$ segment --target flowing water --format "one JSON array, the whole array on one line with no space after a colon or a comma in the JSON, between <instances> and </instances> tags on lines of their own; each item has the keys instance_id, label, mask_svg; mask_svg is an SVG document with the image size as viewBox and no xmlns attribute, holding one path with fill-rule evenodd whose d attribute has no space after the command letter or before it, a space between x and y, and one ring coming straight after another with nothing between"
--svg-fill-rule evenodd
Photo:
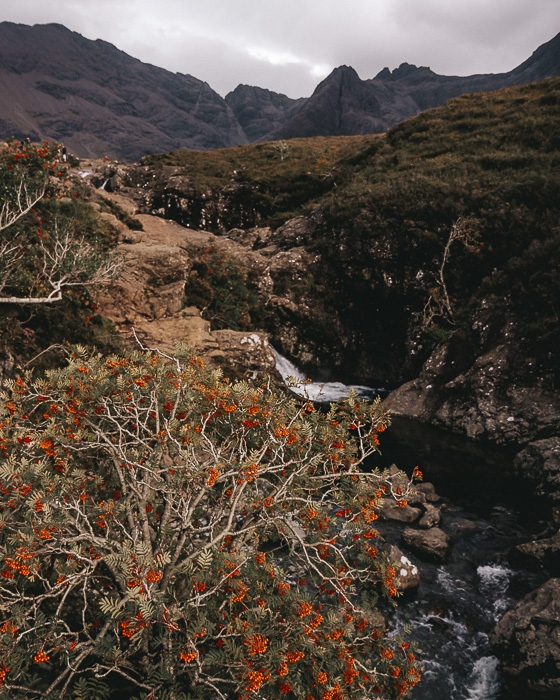
<instances>
[{"instance_id":1,"label":"flowing water","mask_svg":"<svg viewBox=\"0 0 560 700\"><path fill-rule=\"evenodd\" d=\"M424 677L412 694L413 700L513 700L504 694L497 660L489 646L489 633L503 614L514 602L539 585L536 575L514 570L507 564L507 548L530 539L547 524L539 519L547 515L539 504L528 501L525 490L507 474L511 456L489 444L475 443L407 420L394 420L392 428L384 436L378 466L387 467L394 463L409 473L417 464L423 472L425 481L433 482L441 498L442 527L452 539L451 553L445 564L425 563L406 552L421 571L421 584L413 598L401 600L392 615L391 626L397 630L407 628L407 637L417 643L416 653L424 665ZM350 387L336 382L303 384L294 389L300 394L326 403L346 396ZM401 547L402 526L395 522L383 526L386 541ZM278 355L277 368L283 376L302 380L303 376L290 362ZM359 396L370 398L383 391L366 387L353 387Z\"/></svg>"}]
</instances>

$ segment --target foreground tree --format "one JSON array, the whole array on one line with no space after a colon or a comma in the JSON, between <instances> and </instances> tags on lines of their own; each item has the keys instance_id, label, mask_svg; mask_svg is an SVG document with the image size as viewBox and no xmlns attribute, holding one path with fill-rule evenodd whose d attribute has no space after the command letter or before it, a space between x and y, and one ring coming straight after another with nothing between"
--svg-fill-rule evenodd
<instances>
[{"instance_id":1,"label":"foreground tree","mask_svg":"<svg viewBox=\"0 0 560 700\"><path fill-rule=\"evenodd\" d=\"M120 265L119 261L108 256L104 245L91 237L91 229L77 212L76 204L68 203L68 195L73 195L65 178L65 169L59 161L59 148L55 145L20 144L16 142L6 145L0 153L0 303L19 304L48 304L62 300L64 290L95 285L108 281L114 276Z\"/></svg>"},{"instance_id":2,"label":"foreground tree","mask_svg":"<svg viewBox=\"0 0 560 700\"><path fill-rule=\"evenodd\" d=\"M105 358L78 348L66 367L37 380L29 373L17 379L2 398L0 485L0 684L0 698L99 698L108 697L175 698L303 698L327 700L403 697L420 676L408 644L395 635L387 636L378 598L395 596L394 571L383 556L374 525L379 498L391 494L402 504L410 484L404 474L382 474L364 468L388 422L378 403L367 404L352 397L323 414L266 386L256 389L206 370L200 357L177 359L146 351Z\"/></svg>"}]
</instances>

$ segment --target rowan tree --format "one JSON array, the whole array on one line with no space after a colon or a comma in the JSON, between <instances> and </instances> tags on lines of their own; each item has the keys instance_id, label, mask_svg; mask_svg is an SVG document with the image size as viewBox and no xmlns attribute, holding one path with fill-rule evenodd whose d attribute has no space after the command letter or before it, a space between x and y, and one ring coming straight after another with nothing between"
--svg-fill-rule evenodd
<instances>
[{"instance_id":1,"label":"rowan tree","mask_svg":"<svg viewBox=\"0 0 560 700\"><path fill-rule=\"evenodd\" d=\"M404 505L410 483L404 473L380 473L368 464L389 421L378 401L368 404L351 395L326 413L269 386L255 388L208 370L199 357L169 358L156 351L139 351L106 358L77 348L66 366L39 377L24 372L1 396L0 467L0 698L122 698L195 699L237 698L335 700L402 697L419 679L419 670L407 642L387 630L378 606L396 595L395 571L389 564L375 526L377 501L388 494Z\"/></svg>"},{"instance_id":2,"label":"rowan tree","mask_svg":"<svg viewBox=\"0 0 560 700\"><path fill-rule=\"evenodd\" d=\"M119 267L119 262L107 255L106 246L101 245L98 237L93 236L83 204L72 201L77 195L66 176L66 169L59 159L59 147L46 142L42 145L15 142L6 145L0 153L0 304L48 304L62 300L64 290L98 284L112 278Z\"/></svg>"}]
</instances>

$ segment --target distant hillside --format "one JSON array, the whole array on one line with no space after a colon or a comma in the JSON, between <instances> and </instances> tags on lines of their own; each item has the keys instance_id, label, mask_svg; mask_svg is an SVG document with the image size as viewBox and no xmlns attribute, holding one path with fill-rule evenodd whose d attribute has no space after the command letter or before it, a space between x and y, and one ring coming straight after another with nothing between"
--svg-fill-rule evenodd
<instances>
[{"instance_id":1,"label":"distant hillside","mask_svg":"<svg viewBox=\"0 0 560 700\"><path fill-rule=\"evenodd\" d=\"M345 66L338 68L319 84L314 93L296 113L272 133L272 137L279 139L307 136L326 135L351 135L384 132L393 125L426 109L443 105L450 99L468 93L496 90L503 87L524 84L560 74L560 33L555 38L542 46L525 62L508 73L469 76L465 77L440 76L426 67L418 67L405 63L391 72L388 68L384 68L373 80L361 80L352 68Z\"/></svg>"},{"instance_id":2,"label":"distant hillside","mask_svg":"<svg viewBox=\"0 0 560 700\"><path fill-rule=\"evenodd\" d=\"M92 41L57 24L27 26L4 22L0 26L0 137L41 139L48 138L62 141L79 156L102 156L106 154L128 160L135 160L148 153L188 148L209 149L236 145L247 140L236 118L222 98L205 83L189 75L177 74L140 62L102 40Z\"/></svg>"},{"instance_id":3,"label":"distant hillside","mask_svg":"<svg viewBox=\"0 0 560 700\"><path fill-rule=\"evenodd\" d=\"M429 69L404 63L391 72L387 67L372 80L361 80L353 68L344 66L335 69L316 89L311 97L295 100L262 88L240 85L223 99L207 84L189 75L174 73L143 63L101 40L91 41L57 24L28 26L4 22L0 26L0 137L62 140L78 156L112 156L131 162L149 153L174 151L183 148L207 150L263 141L315 136L354 135L383 132L393 125L428 108L444 104L448 99L465 93L491 90L510 85L521 84L560 74L560 35L538 49L527 61L508 73L465 77L438 76Z\"/></svg>"}]
</instances>

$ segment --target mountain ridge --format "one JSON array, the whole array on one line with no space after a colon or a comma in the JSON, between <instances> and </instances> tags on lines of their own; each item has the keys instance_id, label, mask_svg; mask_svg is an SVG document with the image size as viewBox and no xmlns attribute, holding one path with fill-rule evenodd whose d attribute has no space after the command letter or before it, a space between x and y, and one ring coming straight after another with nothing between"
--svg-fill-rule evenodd
<instances>
[{"instance_id":1,"label":"mountain ridge","mask_svg":"<svg viewBox=\"0 0 560 700\"><path fill-rule=\"evenodd\" d=\"M206 83L186 73L174 73L134 58L102 39L90 40L60 24L30 25L1 22L0 27L0 93L6 97L0 105L0 138L52 139L64 142L77 156L98 157L106 155L132 162L150 153L187 149L208 150L264 141L316 136L355 135L384 132L393 125L426 109L444 104L449 99L466 93L492 90L560 74L560 33L539 48L525 61L508 73L465 76L440 76L428 68L402 63L392 71L386 67L373 78L362 80L351 66L338 66L319 84L309 98L294 99L257 86L239 85L223 98Z\"/></svg>"}]
</instances>

